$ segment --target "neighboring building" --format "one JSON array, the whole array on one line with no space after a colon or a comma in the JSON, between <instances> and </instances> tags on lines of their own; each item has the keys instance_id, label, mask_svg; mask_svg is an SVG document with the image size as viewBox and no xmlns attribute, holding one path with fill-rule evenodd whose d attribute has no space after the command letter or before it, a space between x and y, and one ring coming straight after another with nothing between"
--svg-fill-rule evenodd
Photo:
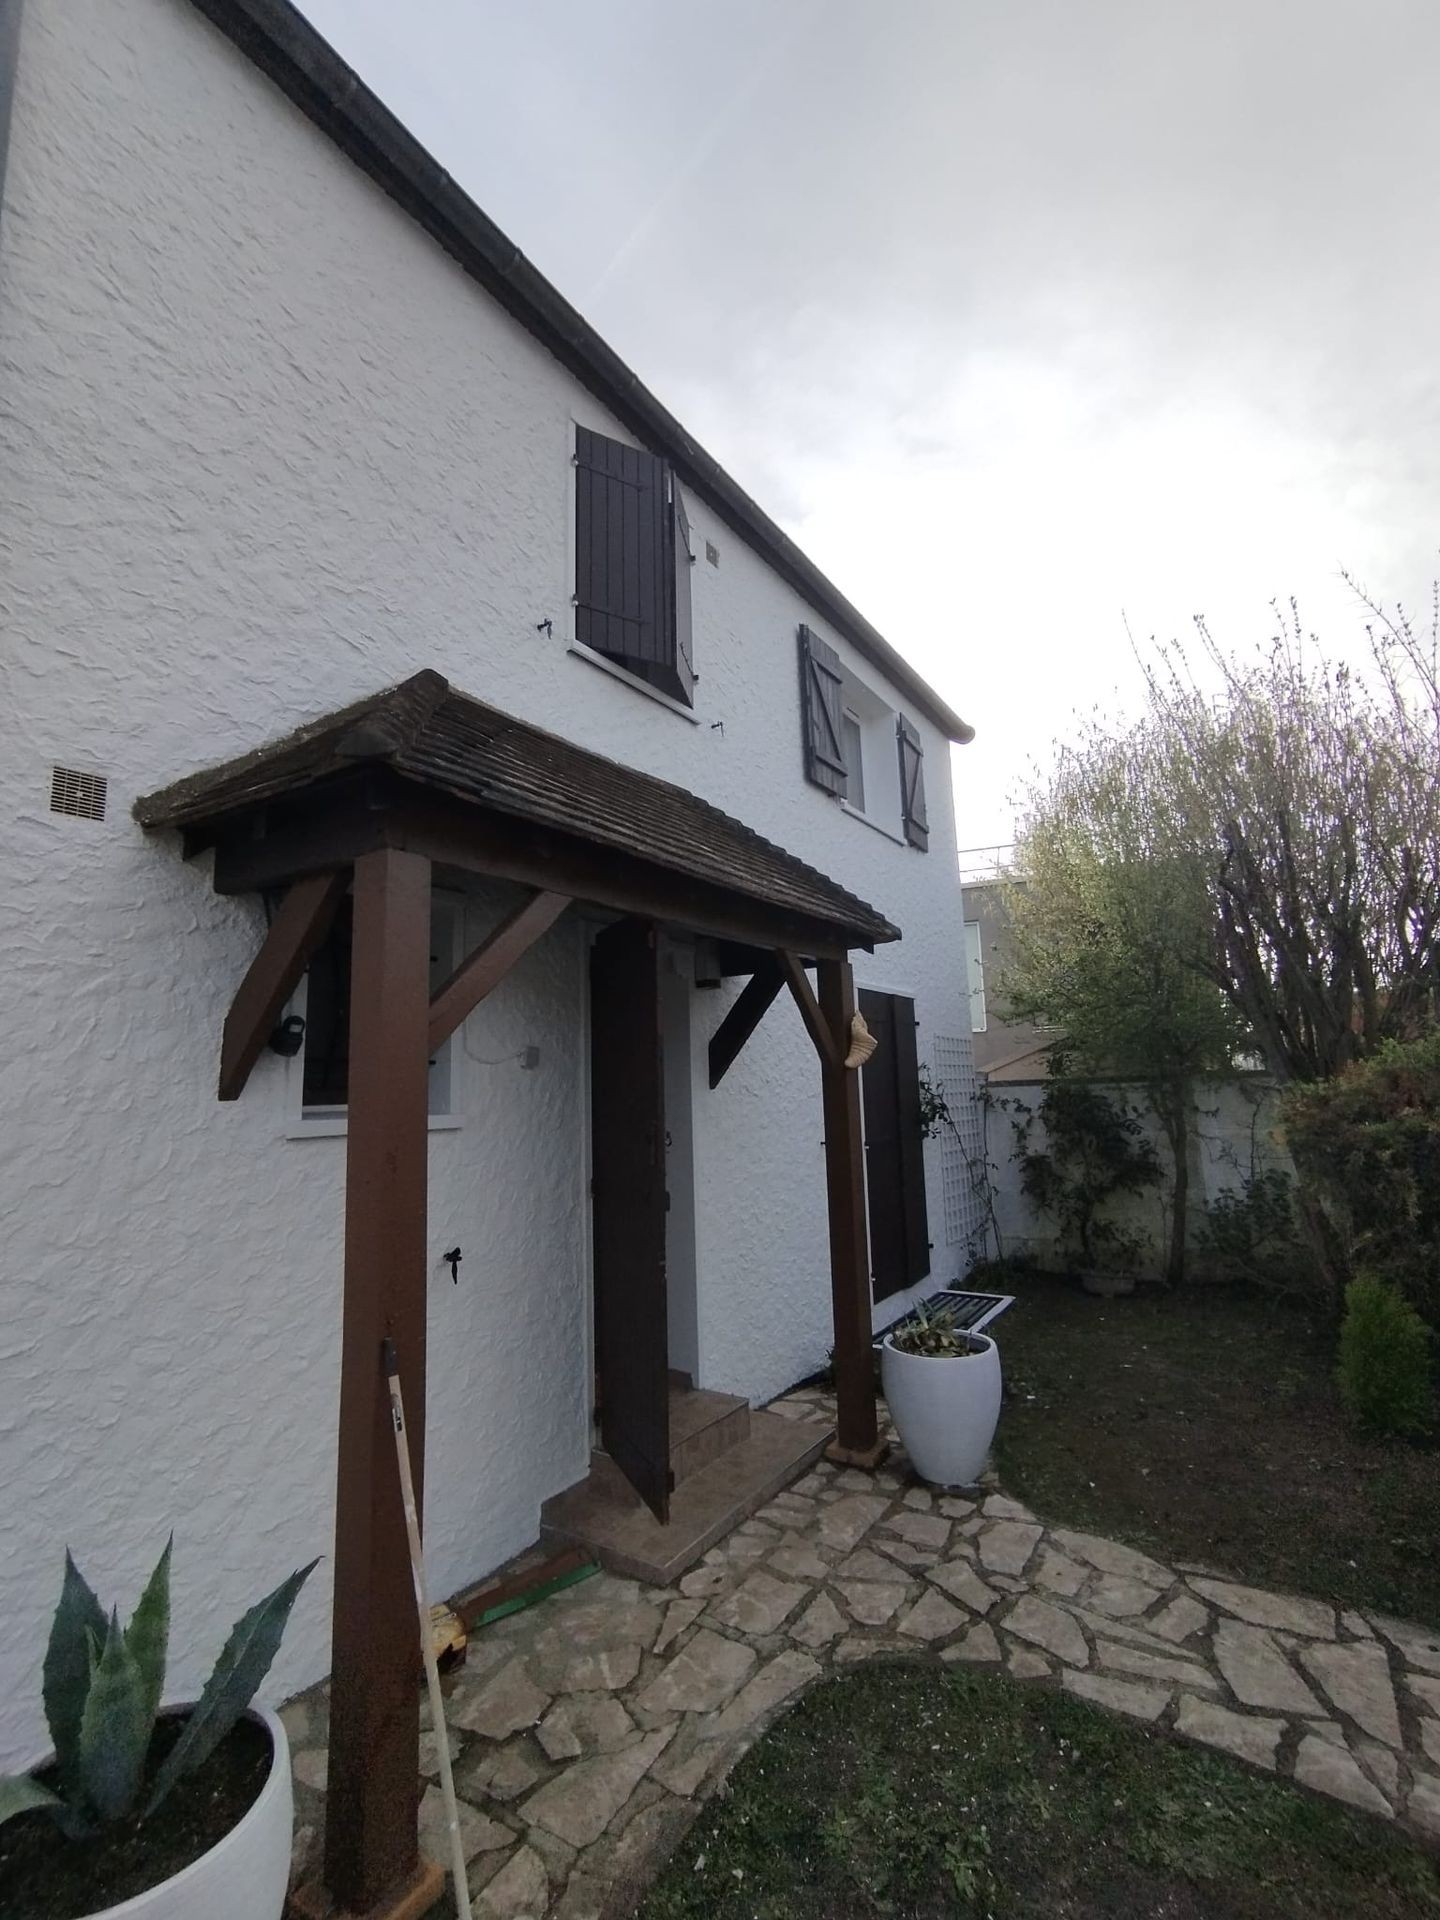
<instances>
[{"instance_id":1,"label":"neighboring building","mask_svg":"<svg viewBox=\"0 0 1440 1920\"><path fill-rule=\"evenodd\" d=\"M237 1611L287 1570L321 1552L268 1689L282 1695L328 1670L337 1472L343 1512L394 1463L337 1447L337 1414L367 1434L380 1332L398 1327L426 1438L426 1550L433 1593L447 1594L535 1540L543 1505L588 1473L596 1345L615 1455L657 1508L666 1504L668 1372L756 1403L839 1355L847 1363L920 1290L964 1273L973 1225L963 1184L918 1129L917 1060L971 1073L949 749L970 731L678 424L281 0L26 0L18 43L0 243L6 721L3 940L8 1533L0 1589L0 1766L39 1742L37 1663L67 1542L104 1588L130 1589L176 1527L175 1688L193 1686ZM846 1259L864 1259L835 1169L858 1142L842 1060L852 959L861 1008L885 1043L863 1076L873 1305L850 1317ZM339 1578L406 1581L402 1539L369 1560ZM794 963L819 961L819 1012Z\"/></svg>"},{"instance_id":2,"label":"neighboring building","mask_svg":"<svg viewBox=\"0 0 1440 1920\"><path fill-rule=\"evenodd\" d=\"M992 1084L1003 1081L1044 1079L1048 1073L1047 1049L1055 1037L1051 1030L1029 1021L1006 1018L1002 983L1011 958L1010 930L1005 905L1005 880L998 877L967 881L962 888L973 1061L976 1071Z\"/></svg>"}]
</instances>

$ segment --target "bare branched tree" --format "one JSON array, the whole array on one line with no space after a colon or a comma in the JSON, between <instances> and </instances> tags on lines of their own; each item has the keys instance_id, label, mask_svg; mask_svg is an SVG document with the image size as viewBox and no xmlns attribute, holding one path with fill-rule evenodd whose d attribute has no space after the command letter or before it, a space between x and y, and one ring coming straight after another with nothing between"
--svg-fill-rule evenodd
<instances>
[{"instance_id":1,"label":"bare branched tree","mask_svg":"<svg viewBox=\"0 0 1440 1920\"><path fill-rule=\"evenodd\" d=\"M1360 671L1335 661L1303 627L1294 604L1276 608L1277 632L1249 657L1224 651L1201 620L1194 648L1156 646L1140 656L1148 699L1134 725L1089 722L1024 797L1014 913L1020 953L1011 984L1014 1009L1056 1024L1082 1066L1145 1081L1175 1154L1177 1186L1171 1273L1180 1272L1188 1079L1247 1048L1258 1052L1279 1081L1323 1081L1390 1038L1407 1038L1435 1023L1440 997L1440 596L1423 635L1399 608L1392 614L1355 588L1368 612L1368 660Z\"/></svg>"},{"instance_id":2,"label":"bare branched tree","mask_svg":"<svg viewBox=\"0 0 1440 1920\"><path fill-rule=\"evenodd\" d=\"M1390 616L1368 597L1369 672L1330 661L1290 604L1268 649L1249 662L1221 650L1202 621L1196 627L1203 660L1219 683L1219 693L1205 693L1180 650L1163 648L1145 665L1149 709L1137 732L1148 750L1137 756L1140 802L1159 859L1190 865L1211 903L1211 932L1196 961L1244 1021L1271 1070L1283 1080L1323 1080L1390 1037L1407 1037L1435 1019L1440 949L1440 682L1437 677L1440 604L1422 637L1401 610Z\"/></svg>"}]
</instances>

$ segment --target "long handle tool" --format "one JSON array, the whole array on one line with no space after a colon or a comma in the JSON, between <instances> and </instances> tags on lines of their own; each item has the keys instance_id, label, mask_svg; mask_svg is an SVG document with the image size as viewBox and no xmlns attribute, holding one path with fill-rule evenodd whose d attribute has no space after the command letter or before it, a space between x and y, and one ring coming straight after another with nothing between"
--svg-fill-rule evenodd
<instances>
[{"instance_id":1,"label":"long handle tool","mask_svg":"<svg viewBox=\"0 0 1440 1920\"><path fill-rule=\"evenodd\" d=\"M454 1891L458 1920L473 1920L463 1848L439 1675L429 1629L430 1615L425 1586L422 1548L396 1352L393 1341L387 1338L383 1344L383 1359L388 1382L421 1643L434 1735L438 1752L442 1793L451 1849Z\"/></svg>"}]
</instances>

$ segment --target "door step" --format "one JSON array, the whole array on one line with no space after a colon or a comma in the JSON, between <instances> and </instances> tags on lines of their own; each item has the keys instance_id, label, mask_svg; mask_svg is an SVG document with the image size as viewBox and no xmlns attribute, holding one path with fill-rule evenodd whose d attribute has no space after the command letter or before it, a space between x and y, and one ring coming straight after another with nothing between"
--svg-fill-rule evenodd
<instances>
[{"instance_id":1,"label":"door step","mask_svg":"<svg viewBox=\"0 0 1440 1920\"><path fill-rule=\"evenodd\" d=\"M677 1486L750 1435L750 1403L738 1396L711 1391L682 1388L672 1384L669 1396L670 1459L673 1483Z\"/></svg>"},{"instance_id":2,"label":"door step","mask_svg":"<svg viewBox=\"0 0 1440 1920\"><path fill-rule=\"evenodd\" d=\"M671 1496L669 1524L658 1522L608 1456L596 1455L588 1478L546 1502L541 1513L541 1538L546 1547L581 1546L616 1574L658 1585L670 1585L738 1524L806 1470L833 1436L833 1427L759 1411L751 1416L749 1435L694 1472Z\"/></svg>"}]
</instances>

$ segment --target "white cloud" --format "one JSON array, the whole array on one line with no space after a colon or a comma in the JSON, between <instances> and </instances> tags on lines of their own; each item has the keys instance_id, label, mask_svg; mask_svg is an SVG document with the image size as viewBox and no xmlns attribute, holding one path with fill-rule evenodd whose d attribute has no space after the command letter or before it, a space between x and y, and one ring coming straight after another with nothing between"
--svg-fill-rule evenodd
<instances>
[{"instance_id":1,"label":"white cloud","mask_svg":"<svg viewBox=\"0 0 1440 1920\"><path fill-rule=\"evenodd\" d=\"M1006 791L1080 705L1124 703L1136 687L1122 615L1138 635L1183 633L1196 611L1239 639L1268 633L1270 597L1298 593L1311 623L1348 642L1360 624L1337 573L1347 565L1383 594L1424 598L1440 524L1440 401L1433 367L1440 287L1431 234L1440 175L1440 134L1429 96L1440 53L1440 11L1427 0L1002 0L734 0L703 12L653 0L537 0L523 9L469 0L311 0L311 15L442 160L690 426L980 730L958 759L962 843L1007 832Z\"/></svg>"}]
</instances>

